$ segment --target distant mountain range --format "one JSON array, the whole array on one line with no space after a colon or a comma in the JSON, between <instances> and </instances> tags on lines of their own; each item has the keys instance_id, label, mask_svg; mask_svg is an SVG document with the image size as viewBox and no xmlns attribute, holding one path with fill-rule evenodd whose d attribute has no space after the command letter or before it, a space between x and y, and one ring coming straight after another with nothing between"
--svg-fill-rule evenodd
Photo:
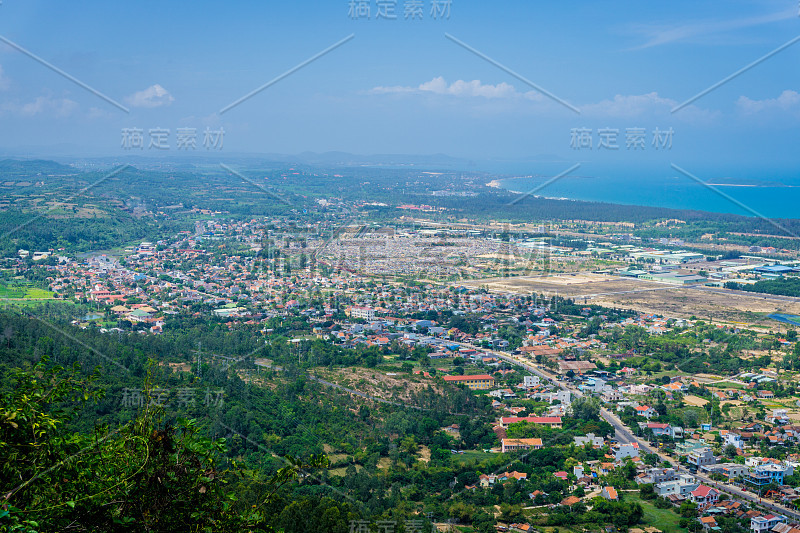
<instances>
[{"instance_id":1,"label":"distant mountain range","mask_svg":"<svg viewBox=\"0 0 800 533\"><path fill-rule=\"evenodd\" d=\"M38 175L65 174L71 175L79 172L75 168L50 160L36 159L26 160L10 159L0 160L0 177L15 176L19 176L34 177Z\"/></svg>"},{"instance_id":2,"label":"distant mountain range","mask_svg":"<svg viewBox=\"0 0 800 533\"><path fill-rule=\"evenodd\" d=\"M332 151L319 153L308 151L297 154L226 152L175 152L159 154L124 152L114 156L70 155L68 151L60 149L48 154L44 149L27 151L24 155L17 156L12 152L4 152L11 167L0 167L0 171L14 171L13 165L21 163L39 165L46 160L50 164L57 165L52 160L82 168L90 168L96 166L114 166L127 163L144 168L192 169L196 166L202 167L221 162L229 163L238 162L249 167L260 165L272 165L276 163L339 167L359 167L363 166L386 167L421 167L433 170L437 169L485 171L495 165L502 166L510 162L502 159L476 160L450 156L442 153L430 154L357 154L339 151ZM517 163L550 162L560 159L555 156L545 155L537 155L513 161ZM71 154L81 154L81 150L76 150ZM48 173L52 170L43 166Z\"/></svg>"}]
</instances>

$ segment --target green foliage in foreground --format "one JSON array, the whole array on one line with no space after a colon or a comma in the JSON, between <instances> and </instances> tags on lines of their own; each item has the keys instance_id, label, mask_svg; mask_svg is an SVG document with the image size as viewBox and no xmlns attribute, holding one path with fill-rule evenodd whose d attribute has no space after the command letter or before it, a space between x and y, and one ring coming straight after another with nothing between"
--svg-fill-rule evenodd
<instances>
[{"instance_id":1,"label":"green foliage in foreground","mask_svg":"<svg viewBox=\"0 0 800 533\"><path fill-rule=\"evenodd\" d=\"M96 375L87 380L80 376L77 365L68 371L43 361L28 371L17 371L14 377L15 386L0 397L0 529L18 532L74 531L209 531L222 532L269 531L267 511L282 486L297 478L304 470L328 467L326 456L311 456L307 462L287 457L288 466L280 469L269 479L259 480L256 474L238 467L235 462L224 465L225 439L211 440L201 435L193 420L180 420L174 425L164 424L158 410L146 408L131 422L115 430L100 428L90 435L74 433L66 429L68 423L84 403L99 399L103 393L90 385ZM247 506L240 504L230 486L237 483L261 485L258 504Z\"/></svg>"}]
</instances>

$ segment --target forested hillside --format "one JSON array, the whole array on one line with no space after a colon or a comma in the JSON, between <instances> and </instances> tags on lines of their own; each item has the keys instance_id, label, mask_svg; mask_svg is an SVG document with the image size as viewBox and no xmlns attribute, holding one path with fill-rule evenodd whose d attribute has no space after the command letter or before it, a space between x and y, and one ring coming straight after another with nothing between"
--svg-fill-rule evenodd
<instances>
[{"instance_id":1,"label":"forested hillside","mask_svg":"<svg viewBox=\"0 0 800 533\"><path fill-rule=\"evenodd\" d=\"M450 445L438 427L461 420L466 430L471 422L447 413L472 411L480 418L481 408L469 394L457 388L444 395L420 395L413 403L427 406L425 411L358 399L309 379L286 343L277 337L268 345L249 334L230 332L216 323L157 336L104 335L42 318L6 312L0 317L3 357L2 366L3 415L0 450L7 469L2 489L9 512L4 518L36 531L77 530L172 530L174 524L192 522L200 532L206 524L222 524L211 529L235 531L245 523L265 530L277 525L287 531L305 531L309 521L325 516L334 531L346 531L349 519L390 515L416 516L412 509L399 503L403 491L434 491L446 488L452 476L475 468L453 467L449 455L435 452ZM337 477L323 468L313 475L302 475L279 490L277 476L294 456L301 465L325 466L324 451L334 452L332 466L346 471ZM308 347L319 351L318 361L328 366L359 364L364 354L335 348L321 342ZM206 350L245 355L237 366L228 366L210 356L200 357L199 377L195 360L198 339ZM430 447L437 468L426 474L414 466L417 446ZM252 361L263 356L281 364L282 370L257 370ZM382 456L398 467L391 473L377 468ZM172 370L167 363L188 360L184 371ZM184 500L167 505L159 499L168 494ZM252 504L260 510L258 516L250 514ZM185 485L201 492L177 490ZM145 502L138 507L129 505L132 500Z\"/></svg>"}]
</instances>

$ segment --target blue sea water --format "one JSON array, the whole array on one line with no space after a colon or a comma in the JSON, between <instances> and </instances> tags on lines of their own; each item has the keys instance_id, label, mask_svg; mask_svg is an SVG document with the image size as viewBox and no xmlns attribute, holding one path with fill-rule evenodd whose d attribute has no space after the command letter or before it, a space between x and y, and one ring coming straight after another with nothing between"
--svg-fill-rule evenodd
<instances>
[{"instance_id":1,"label":"blue sea water","mask_svg":"<svg viewBox=\"0 0 800 533\"><path fill-rule=\"evenodd\" d=\"M771 173L761 176L751 172L690 172L694 178L688 176L673 168L653 170L595 170L582 167L548 184L548 180L569 168L568 164L530 165L537 169L527 174L519 174L513 178L498 178L500 187L508 190L534 194L542 197L604 202L622 204L664 207L777 218L800 218L800 177L783 173Z\"/></svg>"}]
</instances>

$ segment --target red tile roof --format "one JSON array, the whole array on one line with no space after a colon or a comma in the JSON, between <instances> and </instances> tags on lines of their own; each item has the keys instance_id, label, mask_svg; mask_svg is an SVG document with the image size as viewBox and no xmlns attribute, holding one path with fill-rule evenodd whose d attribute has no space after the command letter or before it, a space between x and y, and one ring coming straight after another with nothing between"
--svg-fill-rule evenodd
<instances>
[{"instance_id":1,"label":"red tile roof","mask_svg":"<svg viewBox=\"0 0 800 533\"><path fill-rule=\"evenodd\" d=\"M494 378L487 374L482 374L478 375L466 375L448 376L444 376L444 381L455 381L478 380L493 380Z\"/></svg>"},{"instance_id":2,"label":"red tile roof","mask_svg":"<svg viewBox=\"0 0 800 533\"><path fill-rule=\"evenodd\" d=\"M537 424L561 424L562 422L561 417L541 417L529 416L527 417L505 417L501 418L501 423L506 424L510 424L514 423L525 422Z\"/></svg>"},{"instance_id":3,"label":"red tile roof","mask_svg":"<svg viewBox=\"0 0 800 533\"><path fill-rule=\"evenodd\" d=\"M698 488L691 492L691 494L697 497L707 497L711 491L719 492L711 487L700 484Z\"/></svg>"}]
</instances>

